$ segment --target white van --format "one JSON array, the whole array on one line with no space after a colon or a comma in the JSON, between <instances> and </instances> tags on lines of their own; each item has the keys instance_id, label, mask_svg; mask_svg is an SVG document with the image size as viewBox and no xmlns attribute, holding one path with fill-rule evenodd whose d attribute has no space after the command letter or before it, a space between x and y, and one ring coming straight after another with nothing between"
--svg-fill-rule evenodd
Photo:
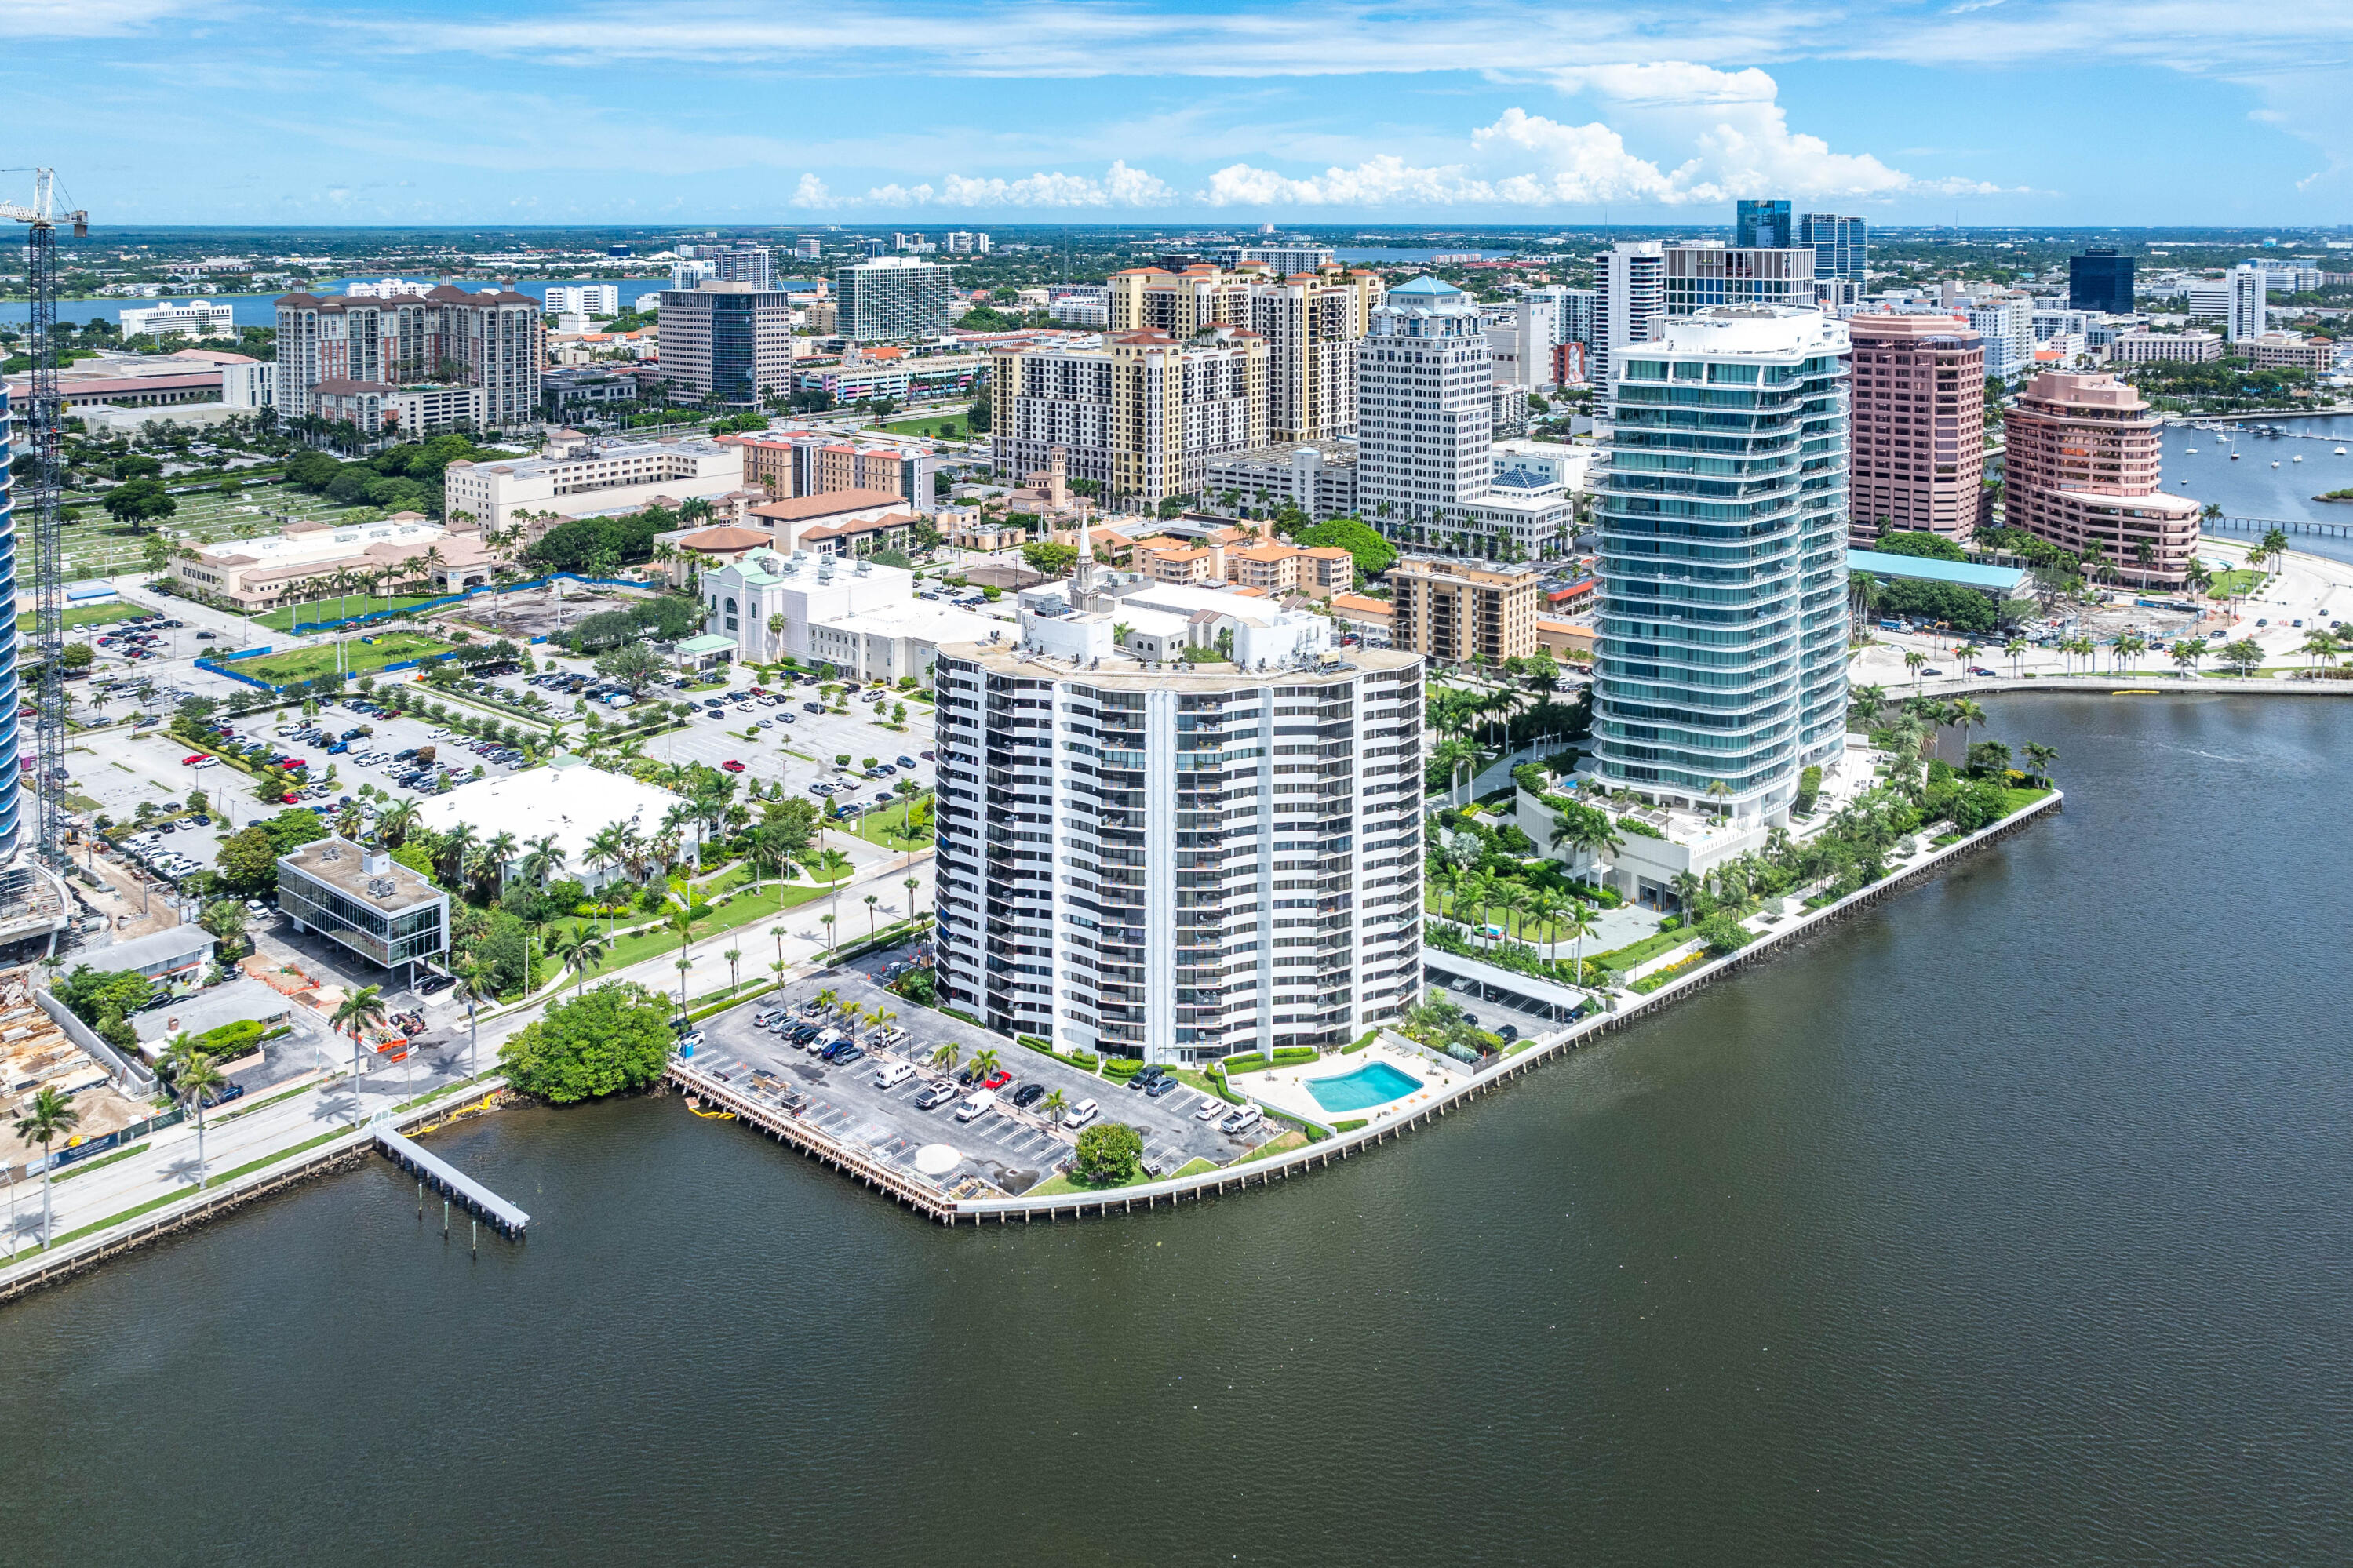
<instances>
[{"instance_id":1,"label":"white van","mask_svg":"<svg viewBox=\"0 0 2353 1568\"><path fill-rule=\"evenodd\" d=\"M1100 1107L1095 1100L1090 1098L1082 1100L1069 1109L1065 1114L1062 1124L1065 1128L1075 1128L1083 1126L1094 1120L1100 1115Z\"/></svg>"},{"instance_id":2,"label":"white van","mask_svg":"<svg viewBox=\"0 0 2353 1568\"><path fill-rule=\"evenodd\" d=\"M912 1065L902 1061L885 1066L876 1073L875 1082L878 1088L890 1089L916 1077L916 1068Z\"/></svg>"},{"instance_id":3,"label":"white van","mask_svg":"<svg viewBox=\"0 0 2353 1568\"><path fill-rule=\"evenodd\" d=\"M993 1090L979 1089L958 1103L955 1110L955 1119L961 1122L969 1122L987 1113L997 1106L997 1097Z\"/></svg>"}]
</instances>

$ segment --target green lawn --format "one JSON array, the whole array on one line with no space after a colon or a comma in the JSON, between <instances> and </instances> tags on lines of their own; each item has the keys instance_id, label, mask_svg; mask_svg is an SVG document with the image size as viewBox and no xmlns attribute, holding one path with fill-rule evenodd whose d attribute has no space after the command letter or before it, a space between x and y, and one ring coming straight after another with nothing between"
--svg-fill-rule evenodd
<instances>
[{"instance_id":1,"label":"green lawn","mask_svg":"<svg viewBox=\"0 0 2353 1568\"><path fill-rule=\"evenodd\" d=\"M67 627L112 624L145 612L138 606L120 604L71 606L64 612L63 625ZM36 614L26 613L19 616L18 628L22 633L35 630Z\"/></svg>"},{"instance_id":2,"label":"green lawn","mask_svg":"<svg viewBox=\"0 0 2353 1568\"><path fill-rule=\"evenodd\" d=\"M967 415L946 415L923 416L908 419L895 419L872 425L869 427L896 435L919 437L928 438L963 438L972 436Z\"/></svg>"},{"instance_id":3,"label":"green lawn","mask_svg":"<svg viewBox=\"0 0 2353 1568\"><path fill-rule=\"evenodd\" d=\"M345 669L353 675L371 673L393 662L432 656L448 651L454 645L419 633L398 631L377 634L370 640L349 639L343 644ZM311 679L334 670L338 658L333 645L302 648L237 663L237 671L278 686Z\"/></svg>"},{"instance_id":4,"label":"green lawn","mask_svg":"<svg viewBox=\"0 0 2353 1568\"><path fill-rule=\"evenodd\" d=\"M2210 598L2218 599L2233 596L2242 597L2250 595L2258 589L2266 579L2266 574L2259 571L2239 568L2215 574L2211 584L2206 592Z\"/></svg>"},{"instance_id":5,"label":"green lawn","mask_svg":"<svg viewBox=\"0 0 2353 1568\"><path fill-rule=\"evenodd\" d=\"M856 820L854 830L858 837L883 847L903 851L923 847L933 840L933 833L927 826L911 841L899 831L906 821L911 802L900 802L881 810L866 813ZM928 792L914 797L915 801L927 801L930 797Z\"/></svg>"},{"instance_id":6,"label":"green lawn","mask_svg":"<svg viewBox=\"0 0 2353 1568\"><path fill-rule=\"evenodd\" d=\"M811 886L807 881L770 885L759 894L737 897L708 921L697 923L696 942L776 916L783 910L828 896L830 885ZM606 958L590 973L591 980L678 948L678 938L673 931L660 929L619 938L609 945ZM846 929L850 910L844 908L842 925Z\"/></svg>"},{"instance_id":7,"label":"green lawn","mask_svg":"<svg viewBox=\"0 0 2353 1568\"><path fill-rule=\"evenodd\" d=\"M256 625L270 630L288 633L298 621L306 624L353 616L382 611L404 609L427 603L438 595L354 596L338 596L282 607L252 618Z\"/></svg>"}]
</instances>

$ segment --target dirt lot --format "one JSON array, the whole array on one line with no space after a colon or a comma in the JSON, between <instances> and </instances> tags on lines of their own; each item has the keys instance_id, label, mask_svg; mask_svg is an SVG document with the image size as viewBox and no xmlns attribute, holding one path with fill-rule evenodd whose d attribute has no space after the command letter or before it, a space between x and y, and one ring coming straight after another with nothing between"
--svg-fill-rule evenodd
<instances>
[{"instance_id":1,"label":"dirt lot","mask_svg":"<svg viewBox=\"0 0 2353 1568\"><path fill-rule=\"evenodd\" d=\"M479 594L462 609L454 608L436 619L438 625L462 624L489 635L509 637L520 643L532 637L551 636L563 628L577 625L584 616L623 606L647 595L632 591L564 584L497 595Z\"/></svg>"}]
</instances>

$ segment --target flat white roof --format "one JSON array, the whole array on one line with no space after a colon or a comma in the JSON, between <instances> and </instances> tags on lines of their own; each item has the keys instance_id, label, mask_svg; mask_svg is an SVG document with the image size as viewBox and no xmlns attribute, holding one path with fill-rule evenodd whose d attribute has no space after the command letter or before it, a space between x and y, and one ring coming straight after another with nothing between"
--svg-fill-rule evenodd
<instances>
[{"instance_id":1,"label":"flat white roof","mask_svg":"<svg viewBox=\"0 0 2353 1568\"><path fill-rule=\"evenodd\" d=\"M419 821L438 833L462 820L471 826L480 839L491 839L502 832L513 835L520 857L527 841L553 833L567 857L564 876L579 876L595 872L586 859L587 841L616 820L632 825L639 834L651 837L672 805L685 804L684 797L629 777L575 762L565 766L543 766L470 784L448 794L417 801Z\"/></svg>"}]
</instances>

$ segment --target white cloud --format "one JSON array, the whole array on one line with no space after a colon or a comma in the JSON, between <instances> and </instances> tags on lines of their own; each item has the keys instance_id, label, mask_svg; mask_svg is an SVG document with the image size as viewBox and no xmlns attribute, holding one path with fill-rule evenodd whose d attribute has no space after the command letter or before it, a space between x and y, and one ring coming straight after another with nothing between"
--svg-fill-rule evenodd
<instances>
[{"instance_id":1,"label":"white cloud","mask_svg":"<svg viewBox=\"0 0 2353 1568\"><path fill-rule=\"evenodd\" d=\"M1173 204L1176 194L1172 187L1145 171L1115 160L1100 179L1058 172L1033 174L1018 179L947 175L936 185L927 183L909 186L894 183L870 189L862 204L873 207L904 207L928 205L971 208L1071 209L1155 206Z\"/></svg>"},{"instance_id":2,"label":"white cloud","mask_svg":"<svg viewBox=\"0 0 2353 1568\"><path fill-rule=\"evenodd\" d=\"M160 20L212 8L203 0L0 0L0 37L59 38L117 36L130 33Z\"/></svg>"},{"instance_id":3,"label":"white cloud","mask_svg":"<svg viewBox=\"0 0 2353 1568\"><path fill-rule=\"evenodd\" d=\"M1833 152L1823 139L1790 130L1772 76L1753 68L1729 73L1684 61L1577 67L1556 74L1563 89L1605 100L1610 117L1677 160L1670 166L1630 150L1626 132L1602 120L1577 125L1514 107L1472 132L1465 160L1418 166L1393 153L1294 177L1241 162L1219 170L1198 199L1214 206L1446 206L1484 205L1532 207L1645 203L1717 205L1740 196L1783 195L1807 200L1866 200L1906 194L1991 194L2000 188L1970 178L1920 182L1869 154Z\"/></svg>"},{"instance_id":4,"label":"white cloud","mask_svg":"<svg viewBox=\"0 0 2353 1568\"><path fill-rule=\"evenodd\" d=\"M805 209L823 208L833 205L834 202L825 182L813 173L803 172L799 178L789 205Z\"/></svg>"}]
</instances>

